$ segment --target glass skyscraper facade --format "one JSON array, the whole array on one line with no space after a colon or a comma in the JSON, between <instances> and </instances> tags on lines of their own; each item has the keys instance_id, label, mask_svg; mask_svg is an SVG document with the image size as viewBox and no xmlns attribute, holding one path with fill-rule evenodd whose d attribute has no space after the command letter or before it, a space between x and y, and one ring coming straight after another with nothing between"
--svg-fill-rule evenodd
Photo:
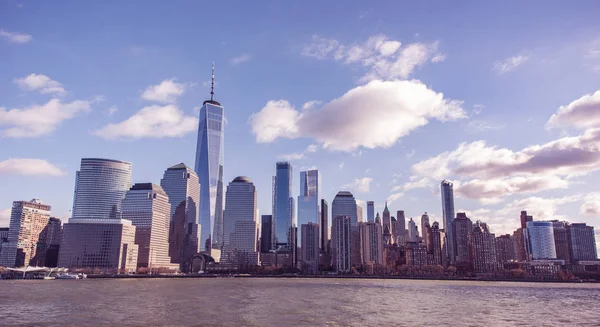
<instances>
[{"instance_id":1,"label":"glass skyscraper facade","mask_svg":"<svg viewBox=\"0 0 600 327\"><path fill-rule=\"evenodd\" d=\"M297 214L299 226L310 223L317 224L319 223L319 194L321 181L319 172L318 170L300 171L300 194L298 197L298 210ZM301 234L298 240L299 246L303 245Z\"/></svg>"},{"instance_id":2,"label":"glass skyscraper facade","mask_svg":"<svg viewBox=\"0 0 600 327\"><path fill-rule=\"evenodd\" d=\"M352 193L345 191L339 191L336 195L332 203L332 219L341 216L347 216L350 220L352 226L358 226L357 206L356 201Z\"/></svg>"},{"instance_id":3,"label":"glass skyscraper facade","mask_svg":"<svg viewBox=\"0 0 600 327\"><path fill-rule=\"evenodd\" d=\"M288 162L276 162L276 176L274 177L273 212L273 221L275 233L276 244L279 246L288 246L295 237L291 237L292 227L297 226L294 220L294 210L292 192L292 165Z\"/></svg>"},{"instance_id":4,"label":"glass skyscraper facade","mask_svg":"<svg viewBox=\"0 0 600 327\"><path fill-rule=\"evenodd\" d=\"M452 228L452 222L455 216L454 202L453 191L453 184L450 182L445 180L441 182L442 211L444 227L446 234L446 243L447 257L450 263L454 263L456 254L455 255L454 244L455 244L454 235Z\"/></svg>"},{"instance_id":5,"label":"glass skyscraper facade","mask_svg":"<svg viewBox=\"0 0 600 327\"><path fill-rule=\"evenodd\" d=\"M131 177L132 167L131 163L117 160L93 158L82 158L80 170L76 172L76 179L72 215L71 219L117 219L121 201L131 186Z\"/></svg>"},{"instance_id":6,"label":"glass skyscraper facade","mask_svg":"<svg viewBox=\"0 0 600 327\"><path fill-rule=\"evenodd\" d=\"M200 187L200 200L199 223L201 226L201 237L200 244L203 250L208 251L210 246L218 249L222 249L223 225L223 178L224 156L224 109L219 102L212 100L206 100L200 110L196 155L195 170L198 176Z\"/></svg>"},{"instance_id":7,"label":"glass skyscraper facade","mask_svg":"<svg viewBox=\"0 0 600 327\"><path fill-rule=\"evenodd\" d=\"M526 223L527 227L526 240L532 260L547 259L556 259L556 250L554 236L553 223L550 221L529 221Z\"/></svg>"},{"instance_id":8,"label":"glass skyscraper facade","mask_svg":"<svg viewBox=\"0 0 600 327\"><path fill-rule=\"evenodd\" d=\"M375 214L374 201L367 201L367 222L374 222L375 216Z\"/></svg>"}]
</instances>

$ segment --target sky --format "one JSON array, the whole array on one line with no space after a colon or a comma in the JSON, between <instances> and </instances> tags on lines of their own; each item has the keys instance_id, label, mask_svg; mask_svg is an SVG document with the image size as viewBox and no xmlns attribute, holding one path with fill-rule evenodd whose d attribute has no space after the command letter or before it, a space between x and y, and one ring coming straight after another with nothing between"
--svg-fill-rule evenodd
<instances>
[{"instance_id":1,"label":"sky","mask_svg":"<svg viewBox=\"0 0 600 327\"><path fill-rule=\"evenodd\" d=\"M52 206L52 214L66 221L72 206L75 173L83 156L125 160L133 163L133 182L159 182L165 169L182 161L193 168L199 107L209 96L212 62L216 72L215 98L225 107L225 183L242 174L251 178L257 187L260 214L271 213L271 180L277 160L290 160L294 170L293 196L298 196L300 171L317 168L322 174L322 197L331 203L338 190L351 190L366 212L366 200L373 200L381 212L386 200L393 214L400 209L418 222L425 211L434 220L441 221L440 182L444 179L454 181L456 211L465 211L471 219L487 222L496 234L512 233L518 226L520 210L527 210L536 220L557 219L592 224L600 235L600 54L600 3L596 1L409 2L386 1L302 2L274 1L251 2L161 1L46 2L3 0L0 4L0 224L7 227L12 201L39 198Z\"/></svg>"}]
</instances>

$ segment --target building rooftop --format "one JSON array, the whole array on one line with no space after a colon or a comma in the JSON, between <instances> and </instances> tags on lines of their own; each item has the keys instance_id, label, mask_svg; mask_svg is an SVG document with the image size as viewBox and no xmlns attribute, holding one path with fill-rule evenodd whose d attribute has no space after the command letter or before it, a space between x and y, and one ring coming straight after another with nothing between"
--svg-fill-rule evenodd
<instances>
[{"instance_id":1,"label":"building rooftop","mask_svg":"<svg viewBox=\"0 0 600 327\"><path fill-rule=\"evenodd\" d=\"M353 194L351 192L347 191L339 191L336 195L335 197L337 198L338 197L353 197Z\"/></svg>"},{"instance_id":2,"label":"building rooftop","mask_svg":"<svg viewBox=\"0 0 600 327\"><path fill-rule=\"evenodd\" d=\"M162 194L166 194L161 186L151 183L136 183L129 189L132 190L143 190L154 191Z\"/></svg>"},{"instance_id":3,"label":"building rooftop","mask_svg":"<svg viewBox=\"0 0 600 327\"><path fill-rule=\"evenodd\" d=\"M249 177L245 176L238 176L231 182L237 182L248 183L252 183L252 181Z\"/></svg>"},{"instance_id":4,"label":"building rooftop","mask_svg":"<svg viewBox=\"0 0 600 327\"><path fill-rule=\"evenodd\" d=\"M118 160L111 159L97 158L82 158L81 161L102 161L111 162L122 163L131 165L131 163L129 162Z\"/></svg>"},{"instance_id":5,"label":"building rooftop","mask_svg":"<svg viewBox=\"0 0 600 327\"><path fill-rule=\"evenodd\" d=\"M182 162L183 163L180 163L168 168L167 170L181 170L192 169L190 168Z\"/></svg>"}]
</instances>

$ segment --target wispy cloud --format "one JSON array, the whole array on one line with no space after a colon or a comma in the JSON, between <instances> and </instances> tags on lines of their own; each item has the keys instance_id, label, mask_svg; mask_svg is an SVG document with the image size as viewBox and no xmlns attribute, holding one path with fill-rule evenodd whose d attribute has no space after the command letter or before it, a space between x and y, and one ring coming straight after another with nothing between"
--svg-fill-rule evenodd
<instances>
[{"instance_id":1,"label":"wispy cloud","mask_svg":"<svg viewBox=\"0 0 600 327\"><path fill-rule=\"evenodd\" d=\"M249 54L244 54L240 55L231 59L231 64L236 65L247 62L248 61L252 58L251 57Z\"/></svg>"},{"instance_id":2,"label":"wispy cloud","mask_svg":"<svg viewBox=\"0 0 600 327\"><path fill-rule=\"evenodd\" d=\"M529 60L531 56L528 54L522 54L516 56L510 57L503 60L496 61L493 66L493 70L500 75L504 74L513 70L520 66Z\"/></svg>"},{"instance_id":3,"label":"wispy cloud","mask_svg":"<svg viewBox=\"0 0 600 327\"><path fill-rule=\"evenodd\" d=\"M186 87L185 84L177 83L174 78L170 78L163 81L159 84L150 86L141 94L141 98L148 101L153 101L163 103L174 103L178 97L184 93Z\"/></svg>"},{"instance_id":4,"label":"wispy cloud","mask_svg":"<svg viewBox=\"0 0 600 327\"><path fill-rule=\"evenodd\" d=\"M0 37L5 38L8 42L12 43L23 44L31 41L33 38L31 35L23 33L15 32L10 32L3 29L0 29Z\"/></svg>"},{"instance_id":5,"label":"wispy cloud","mask_svg":"<svg viewBox=\"0 0 600 327\"><path fill-rule=\"evenodd\" d=\"M356 191L363 193L367 193L370 192L370 185L373 180L373 178L369 177L361 177L363 178L359 178L355 179L352 183L345 184L340 187L343 189L348 189Z\"/></svg>"},{"instance_id":6,"label":"wispy cloud","mask_svg":"<svg viewBox=\"0 0 600 327\"><path fill-rule=\"evenodd\" d=\"M62 84L56 81L45 75L41 74L34 74L29 75L22 78L16 79L13 82L19 86L22 90L29 91L37 91L43 94L55 94L62 95L66 92Z\"/></svg>"},{"instance_id":7,"label":"wispy cloud","mask_svg":"<svg viewBox=\"0 0 600 327\"><path fill-rule=\"evenodd\" d=\"M42 159L26 158L10 158L0 162L0 174L11 175L36 176L61 176L67 174L54 165L47 161Z\"/></svg>"}]
</instances>

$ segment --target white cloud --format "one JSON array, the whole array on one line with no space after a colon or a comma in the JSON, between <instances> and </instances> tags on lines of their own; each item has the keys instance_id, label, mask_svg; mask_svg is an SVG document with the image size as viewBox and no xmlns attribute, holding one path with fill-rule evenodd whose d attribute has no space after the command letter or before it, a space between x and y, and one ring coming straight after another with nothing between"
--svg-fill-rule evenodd
<instances>
[{"instance_id":1,"label":"white cloud","mask_svg":"<svg viewBox=\"0 0 600 327\"><path fill-rule=\"evenodd\" d=\"M66 92L61 83L58 82L45 75L41 74L31 74L27 76L22 78L16 79L14 81L20 88L26 91L37 91L43 94L52 94L52 93L61 95Z\"/></svg>"},{"instance_id":2,"label":"white cloud","mask_svg":"<svg viewBox=\"0 0 600 327\"><path fill-rule=\"evenodd\" d=\"M0 29L0 37L5 38L8 42L13 43L23 44L28 42L32 40L33 39L31 35L23 33L14 32L10 32L2 29Z\"/></svg>"},{"instance_id":3,"label":"white cloud","mask_svg":"<svg viewBox=\"0 0 600 327\"><path fill-rule=\"evenodd\" d=\"M242 55L235 57L231 59L231 64L235 65L243 63L249 61L251 58L251 56L247 54L242 54Z\"/></svg>"},{"instance_id":4,"label":"white cloud","mask_svg":"<svg viewBox=\"0 0 600 327\"><path fill-rule=\"evenodd\" d=\"M409 134L414 130L425 125L432 119L443 121L455 120L465 118L466 114L461 107L462 102L445 98L442 93L437 93L419 81L373 81L363 86L356 87L340 97L324 104L321 108L304 112L297 110L286 100L270 101L259 112L252 115L249 120L258 143L269 143L279 138L295 138L302 137L314 139L326 149L352 152L360 147L372 148L393 146L400 138Z\"/></svg>"},{"instance_id":5,"label":"white cloud","mask_svg":"<svg viewBox=\"0 0 600 327\"><path fill-rule=\"evenodd\" d=\"M411 158L415 155L416 151L414 149L410 151L411 152L406 153L406 158Z\"/></svg>"},{"instance_id":6,"label":"white cloud","mask_svg":"<svg viewBox=\"0 0 600 327\"><path fill-rule=\"evenodd\" d=\"M184 93L185 89L185 85L180 83L175 82L175 78L173 78L162 81L160 84L150 86L142 93L141 98L145 100L158 102L161 103L174 103L178 97Z\"/></svg>"},{"instance_id":7,"label":"white cloud","mask_svg":"<svg viewBox=\"0 0 600 327\"><path fill-rule=\"evenodd\" d=\"M302 109L303 111L312 109L321 104L322 102L323 101L313 100L311 101L305 102L302 107Z\"/></svg>"},{"instance_id":8,"label":"white cloud","mask_svg":"<svg viewBox=\"0 0 600 327\"><path fill-rule=\"evenodd\" d=\"M593 217L600 217L600 192L596 192L594 193L590 193L585 196L584 201L580 208L580 215L584 216Z\"/></svg>"},{"instance_id":9,"label":"white cloud","mask_svg":"<svg viewBox=\"0 0 600 327\"><path fill-rule=\"evenodd\" d=\"M36 176L61 176L66 174L57 167L47 161L42 159L24 158L10 158L0 162L0 174L11 175Z\"/></svg>"},{"instance_id":10,"label":"white cloud","mask_svg":"<svg viewBox=\"0 0 600 327\"><path fill-rule=\"evenodd\" d=\"M304 159L308 153L313 153L317 151L318 149L318 145L314 144L310 144L303 152L298 152L287 154L286 154L279 156L280 158L285 160L288 161Z\"/></svg>"},{"instance_id":11,"label":"white cloud","mask_svg":"<svg viewBox=\"0 0 600 327\"><path fill-rule=\"evenodd\" d=\"M524 55L519 55L507 58L503 60L496 61L493 66L493 68L497 73L501 75L506 73L515 69L526 62L526 61L530 59L530 55L522 54Z\"/></svg>"},{"instance_id":12,"label":"white cloud","mask_svg":"<svg viewBox=\"0 0 600 327\"><path fill-rule=\"evenodd\" d=\"M364 178L359 178L355 179L352 183L346 184L341 186L342 189L348 189L357 191L362 193L366 193L370 192L370 185L373 180L371 177L362 177Z\"/></svg>"},{"instance_id":13,"label":"white cloud","mask_svg":"<svg viewBox=\"0 0 600 327\"><path fill-rule=\"evenodd\" d=\"M473 120L468 123L467 131L472 132L485 132L493 130L500 130L505 128L505 125L500 124L496 124L481 120Z\"/></svg>"},{"instance_id":14,"label":"white cloud","mask_svg":"<svg viewBox=\"0 0 600 327\"><path fill-rule=\"evenodd\" d=\"M475 104L472 111L474 116L481 114L481 113L485 108L485 106L480 104Z\"/></svg>"},{"instance_id":15,"label":"white cloud","mask_svg":"<svg viewBox=\"0 0 600 327\"><path fill-rule=\"evenodd\" d=\"M111 106L108 110L107 112L109 116L111 116L118 112L118 107L116 106Z\"/></svg>"},{"instance_id":16,"label":"white cloud","mask_svg":"<svg viewBox=\"0 0 600 327\"><path fill-rule=\"evenodd\" d=\"M11 208L7 208L7 209L0 210L0 227L9 227L10 222Z\"/></svg>"},{"instance_id":17,"label":"white cloud","mask_svg":"<svg viewBox=\"0 0 600 327\"><path fill-rule=\"evenodd\" d=\"M525 177L521 176L507 178L489 179L484 180L478 179L474 179L464 183L457 184L456 191L457 195L468 198L478 199L485 204L492 204L500 202L502 197L509 194L526 193L536 193L545 190L567 188L569 184L566 180L559 177L550 175L547 176L539 175Z\"/></svg>"},{"instance_id":18,"label":"white cloud","mask_svg":"<svg viewBox=\"0 0 600 327\"><path fill-rule=\"evenodd\" d=\"M444 60L446 56L438 52L438 42L428 43L412 43L405 46L399 41L390 39L384 35L375 35L370 37L362 44L343 45L338 41L313 35L312 42L304 47L301 54L319 59L331 59L348 64L360 64L368 70L360 81L367 81L379 79L395 79L400 78L404 79L410 76L415 69L429 62L437 63Z\"/></svg>"},{"instance_id":19,"label":"white cloud","mask_svg":"<svg viewBox=\"0 0 600 327\"><path fill-rule=\"evenodd\" d=\"M119 123L110 124L92 133L105 139L118 139L123 138L130 139L151 138L180 137L196 130L198 123L198 119L192 116L184 116L183 112L175 105L170 104L165 106L155 105L145 107L127 119Z\"/></svg>"},{"instance_id":20,"label":"white cloud","mask_svg":"<svg viewBox=\"0 0 600 327\"><path fill-rule=\"evenodd\" d=\"M342 162L338 165L339 169L343 169L343 168L345 164L346 163Z\"/></svg>"},{"instance_id":21,"label":"white cloud","mask_svg":"<svg viewBox=\"0 0 600 327\"><path fill-rule=\"evenodd\" d=\"M556 113L551 116L546 126L549 128L562 126L563 127L587 128L596 126L600 127L600 90L599 90L592 94L587 94L573 101L566 106L561 106Z\"/></svg>"},{"instance_id":22,"label":"white cloud","mask_svg":"<svg viewBox=\"0 0 600 327\"><path fill-rule=\"evenodd\" d=\"M8 110L0 106L0 128L7 126L6 128L0 129L0 136L14 138L35 137L49 134L53 132L61 122L72 118L82 112L89 111L91 107L91 102L79 100L68 103L63 103L58 99L53 99L43 105L34 105L23 108L16 108Z\"/></svg>"}]
</instances>

